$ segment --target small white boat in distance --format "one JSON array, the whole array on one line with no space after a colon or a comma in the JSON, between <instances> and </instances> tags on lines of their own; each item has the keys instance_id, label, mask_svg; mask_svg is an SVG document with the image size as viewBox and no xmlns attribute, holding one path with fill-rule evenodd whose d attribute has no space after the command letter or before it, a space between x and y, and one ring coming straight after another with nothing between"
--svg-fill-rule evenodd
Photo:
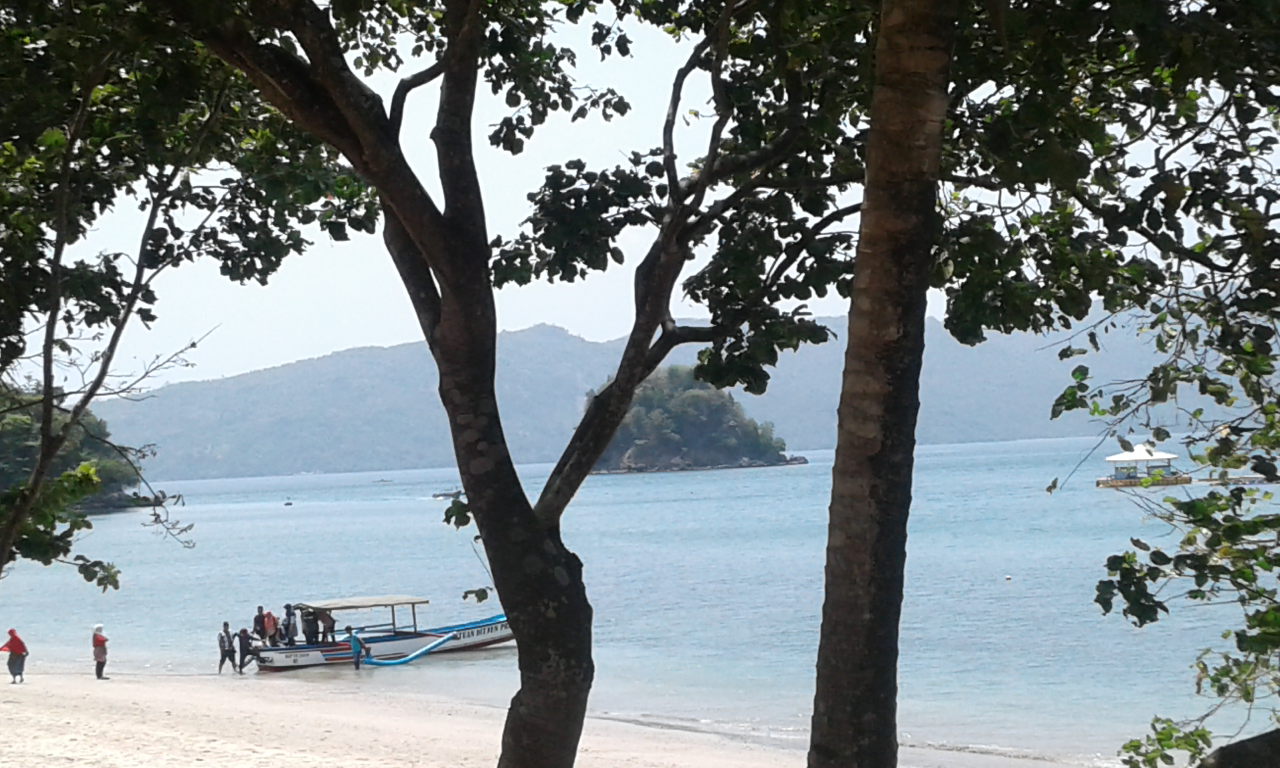
<instances>
[{"instance_id":1,"label":"small white boat in distance","mask_svg":"<svg viewBox=\"0 0 1280 768\"><path fill-rule=\"evenodd\" d=\"M394 596L359 597L301 603L294 604L299 611L307 610L334 614L338 612L390 608L390 623L353 626L364 649L364 657L380 661L393 661L412 656L479 649L514 640L513 634L503 614L472 622L427 629L418 629L417 607L429 604L426 598ZM273 671L330 664L353 663L352 647L345 640L348 623L334 617L339 638L327 643L287 646L264 646L259 648L258 665L260 670Z\"/></svg>"},{"instance_id":2,"label":"small white boat in distance","mask_svg":"<svg viewBox=\"0 0 1280 768\"><path fill-rule=\"evenodd\" d=\"M1181 485L1191 484L1192 480L1191 476L1182 473L1172 467L1171 460L1178 458L1175 454L1153 450L1151 446L1144 444L1135 445L1132 450L1106 457L1106 461L1114 465L1113 475L1097 479L1096 488L1120 488L1129 487Z\"/></svg>"}]
</instances>

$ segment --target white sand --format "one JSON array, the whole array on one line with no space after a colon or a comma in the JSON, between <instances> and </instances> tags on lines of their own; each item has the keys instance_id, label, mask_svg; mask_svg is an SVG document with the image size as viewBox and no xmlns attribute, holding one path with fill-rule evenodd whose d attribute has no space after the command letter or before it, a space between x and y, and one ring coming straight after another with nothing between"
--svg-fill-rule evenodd
<instances>
[{"instance_id":1,"label":"white sand","mask_svg":"<svg viewBox=\"0 0 1280 768\"><path fill-rule=\"evenodd\" d=\"M98 768L213 768L349 766L420 766L424 768L487 768L496 764L504 710L376 689L353 675L322 682L286 675L165 676L116 674L108 681L95 681L89 673L33 673L25 685L0 685L0 767L74 766ZM593 718L587 722L577 764L583 768L803 768L804 751L742 742L711 734L657 728ZM902 768L1047 768L1047 762L907 748L901 753Z\"/></svg>"}]
</instances>

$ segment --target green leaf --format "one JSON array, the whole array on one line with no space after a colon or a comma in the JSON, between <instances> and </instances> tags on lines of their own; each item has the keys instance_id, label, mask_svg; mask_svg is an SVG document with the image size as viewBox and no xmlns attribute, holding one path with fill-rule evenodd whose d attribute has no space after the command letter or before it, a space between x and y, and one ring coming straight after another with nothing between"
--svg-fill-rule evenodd
<instances>
[{"instance_id":1,"label":"green leaf","mask_svg":"<svg viewBox=\"0 0 1280 768\"><path fill-rule=\"evenodd\" d=\"M443 523L452 524L456 529L460 529L470 524L472 519L470 510L468 504L460 499L454 499L444 511Z\"/></svg>"},{"instance_id":2,"label":"green leaf","mask_svg":"<svg viewBox=\"0 0 1280 768\"><path fill-rule=\"evenodd\" d=\"M56 127L49 127L42 132L37 141L38 145L47 149L60 150L65 147L67 140L65 133L60 129Z\"/></svg>"}]
</instances>

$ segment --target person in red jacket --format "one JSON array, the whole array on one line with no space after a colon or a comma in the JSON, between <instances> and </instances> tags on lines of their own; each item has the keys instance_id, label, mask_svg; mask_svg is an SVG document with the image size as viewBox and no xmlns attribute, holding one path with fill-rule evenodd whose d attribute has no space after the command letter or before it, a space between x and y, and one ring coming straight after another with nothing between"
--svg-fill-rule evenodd
<instances>
[{"instance_id":1,"label":"person in red jacket","mask_svg":"<svg viewBox=\"0 0 1280 768\"><path fill-rule=\"evenodd\" d=\"M277 617L270 611L265 612L263 622L266 634L264 639L267 644L275 648L279 643L279 623Z\"/></svg>"},{"instance_id":2,"label":"person in red jacket","mask_svg":"<svg viewBox=\"0 0 1280 768\"><path fill-rule=\"evenodd\" d=\"M107 660L107 645L108 639L103 632L103 625L99 624L94 626L94 631L92 639L93 655L96 666L96 677L100 680L106 680L110 678L104 677L104 671Z\"/></svg>"},{"instance_id":3,"label":"person in red jacket","mask_svg":"<svg viewBox=\"0 0 1280 768\"><path fill-rule=\"evenodd\" d=\"M10 655L7 664L9 672L13 678L10 684L16 684L25 681L24 675L25 659L28 654L26 645L17 634L15 629L8 629L9 639L4 645L0 647L0 652L8 651Z\"/></svg>"}]
</instances>

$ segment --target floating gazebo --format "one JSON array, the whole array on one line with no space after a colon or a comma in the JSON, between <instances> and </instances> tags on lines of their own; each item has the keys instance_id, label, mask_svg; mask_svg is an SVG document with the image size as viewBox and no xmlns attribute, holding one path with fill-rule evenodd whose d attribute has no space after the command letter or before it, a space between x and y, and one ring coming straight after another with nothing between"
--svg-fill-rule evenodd
<instances>
[{"instance_id":1,"label":"floating gazebo","mask_svg":"<svg viewBox=\"0 0 1280 768\"><path fill-rule=\"evenodd\" d=\"M1178 457L1174 454L1156 450L1146 444L1138 444L1131 450L1106 457L1106 461L1113 465L1113 474L1096 480L1096 486L1102 488L1136 487L1148 485L1164 486L1191 484L1192 476L1184 474L1173 468L1171 462Z\"/></svg>"}]
</instances>

